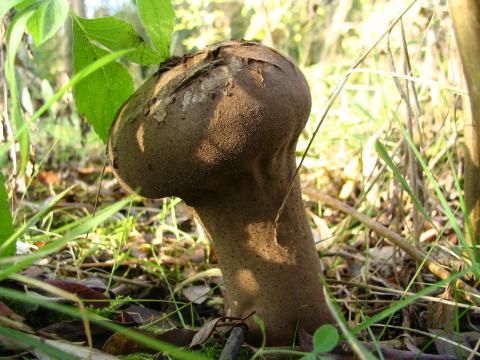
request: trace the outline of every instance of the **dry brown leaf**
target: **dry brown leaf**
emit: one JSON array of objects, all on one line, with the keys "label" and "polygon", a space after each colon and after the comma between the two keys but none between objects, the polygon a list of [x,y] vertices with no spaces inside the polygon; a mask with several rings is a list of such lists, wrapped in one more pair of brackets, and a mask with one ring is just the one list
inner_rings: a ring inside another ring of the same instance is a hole
[{"label": "dry brown leaf", "polygon": [[[115,333],[106,341],[102,348],[103,351],[113,355],[124,355],[143,352],[153,353],[157,350],[153,350],[146,346],[138,343],[134,340],[120,333]],[[173,329],[160,334],[155,334],[139,329],[134,330],[142,334],[173,345],[181,347],[188,346],[194,336],[195,332],[188,329]]]},{"label": "dry brown leaf", "polygon": [[206,342],[212,335],[215,329],[215,328],[219,322],[225,320],[225,317],[219,317],[209,321],[202,326],[194,336],[189,346],[190,349],[195,348],[193,347],[199,346]]},{"label": "dry brown leaf", "polygon": [[196,304],[201,304],[207,300],[207,296],[211,290],[212,289],[208,286],[204,285],[194,285],[186,287],[182,290],[182,293],[185,297],[188,300]]},{"label": "dry brown leaf", "polygon": [[[455,307],[441,302],[436,302],[427,308],[425,315],[425,319],[426,323],[428,329],[441,329],[446,331],[450,331],[454,329],[456,323],[455,320]],[[449,285],[442,294],[438,296],[440,299],[452,301],[451,288]]]},{"label": "dry brown leaf", "polygon": [[101,308],[105,307],[109,305],[109,298],[102,293],[98,291],[92,289],[84,285],[71,281],[52,279],[46,279],[45,282],[49,284],[73,294],[74,294],[83,300],[104,300],[102,301],[85,301],[85,305],[90,305],[96,308]]}]

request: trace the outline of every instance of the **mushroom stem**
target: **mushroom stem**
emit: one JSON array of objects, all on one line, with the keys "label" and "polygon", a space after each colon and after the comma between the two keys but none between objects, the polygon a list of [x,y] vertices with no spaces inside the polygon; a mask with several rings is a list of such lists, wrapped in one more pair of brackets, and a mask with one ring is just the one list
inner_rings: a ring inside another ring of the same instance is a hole
[{"label": "mushroom stem", "polygon": [[[224,185],[220,184],[214,190],[206,191],[199,197],[186,202],[193,206],[208,235],[213,241],[225,282],[227,292],[226,307],[227,316],[245,317],[253,311],[265,322],[267,333],[267,343],[288,345],[294,339],[295,333],[301,327],[312,333],[321,324],[333,322],[325,304],[322,288],[319,277],[321,270],[310,227],[303,206],[299,184],[296,180],[277,224],[275,220],[279,207],[287,190],[292,172],[295,168],[295,160],[291,149],[283,149],[273,160],[275,164],[251,166],[250,172],[228,177]],[[248,338],[250,342],[257,343],[261,341],[261,335],[257,327],[250,318]],[[291,157],[285,162],[282,158]]]}]

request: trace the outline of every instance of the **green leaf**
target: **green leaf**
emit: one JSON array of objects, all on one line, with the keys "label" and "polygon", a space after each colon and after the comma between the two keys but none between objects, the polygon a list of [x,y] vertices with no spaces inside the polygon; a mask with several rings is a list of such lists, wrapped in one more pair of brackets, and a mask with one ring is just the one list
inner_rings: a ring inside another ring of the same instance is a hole
[{"label": "green leaf", "polygon": [[107,55],[90,64],[74,75],[67,84],[63,86],[36,111],[28,121],[24,122],[21,128],[16,131],[12,138],[0,145],[0,159],[5,156],[10,146],[27,130],[30,123],[32,123],[38,119],[57,101],[74,86],[82,81],[94,72],[106,65],[130,52],[132,50],[128,49],[115,52]]},{"label": "green leaf", "polygon": [[112,50],[120,50],[130,48],[136,49],[125,57],[130,61],[140,64],[158,64],[163,61],[166,57],[162,56],[150,47],[147,43],[135,30],[131,25],[122,20],[112,17],[104,17],[100,18],[90,19],[76,18],[91,41],[95,41]]},{"label": "green leaf", "polygon": [[310,354],[305,355],[300,358],[300,360],[316,360],[317,358],[316,354],[312,353],[308,353]]},{"label": "green leaf", "polygon": [[27,27],[36,45],[39,45],[43,43],[55,34],[64,23],[67,16],[68,15],[69,5],[67,0],[46,0],[35,3],[36,10],[34,15],[28,20]]},{"label": "green leaf", "polygon": [[[15,60],[16,54],[26,28],[28,20],[34,15],[36,6],[32,5],[17,13],[12,20],[7,30],[6,45],[7,52],[5,68],[5,78],[10,91],[11,103],[11,117],[15,126],[15,130],[21,128],[25,121],[20,105],[15,73]],[[24,131],[19,138],[21,158],[21,173],[24,173],[28,159],[29,151],[29,135],[28,131]]]},{"label": "green leaf", "polygon": [[23,0],[1,0],[0,3],[0,18],[3,18],[8,11],[12,8],[24,2],[26,3],[30,3],[31,1],[32,0],[27,1]]},{"label": "green leaf", "polygon": [[[133,80],[124,66],[117,62],[112,62],[93,73],[75,86],[75,98],[78,111],[85,116],[101,139],[106,142],[109,130],[111,126],[117,111],[120,107],[130,96],[133,92]],[[93,43],[77,17],[73,17],[73,35],[74,39],[73,54],[74,71],[77,73],[90,64],[109,53]]]},{"label": "green leaf", "polygon": [[170,57],[170,51],[169,49],[175,23],[175,13],[172,4],[170,0],[137,0],[137,4],[139,15],[148,34],[154,45],[160,54],[165,58]]},{"label": "green leaf", "polygon": [[339,341],[339,335],[336,327],[330,324],[326,324],[319,327],[315,332],[313,336],[313,347],[315,353],[324,353],[332,351],[337,345]]},{"label": "green leaf", "polygon": [[[4,175],[0,173],[0,232],[0,245],[4,243],[14,232],[12,216],[10,212],[8,199],[8,195],[5,186],[5,180]],[[14,255],[16,250],[16,246],[15,241],[6,247],[6,249],[0,252],[0,257],[6,257]]]},{"label": "green leaf", "polygon": [[391,170],[399,182],[402,187],[409,195],[417,208],[428,222],[432,223],[431,217],[429,215],[425,210],[416,196],[408,183],[401,173],[399,169],[395,164],[393,160],[388,153],[388,152],[381,142],[377,139],[375,142],[375,148],[382,159]]}]

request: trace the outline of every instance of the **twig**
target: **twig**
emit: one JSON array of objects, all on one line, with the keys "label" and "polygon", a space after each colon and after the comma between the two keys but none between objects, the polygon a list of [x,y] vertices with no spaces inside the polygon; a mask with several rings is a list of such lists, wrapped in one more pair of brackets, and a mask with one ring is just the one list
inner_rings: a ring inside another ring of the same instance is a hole
[{"label": "twig", "polygon": [[[442,280],[446,280],[452,275],[450,271],[446,269],[436,261],[429,258],[424,250],[410,244],[408,240],[353,208],[328,195],[318,191],[309,189],[303,192],[312,198],[349,215],[362,223],[369,228],[382,236],[407,253],[411,258],[420,263],[424,261],[427,269],[433,274]],[[465,299],[477,305],[480,305],[480,295],[476,289],[467,284],[462,279],[456,279],[456,286],[460,289],[464,291],[463,295]]]},{"label": "twig", "polygon": [[[106,156],[105,158],[103,167],[97,192],[95,200],[93,213],[92,215],[92,219],[95,218],[96,213],[99,199],[101,190],[101,187],[107,164],[107,161],[108,157]],[[88,241],[90,230],[89,230],[86,235],[85,237],[85,241]]]},{"label": "twig", "polygon": [[231,331],[226,344],[220,356],[219,360],[237,360],[242,346],[244,342],[247,331],[247,326],[240,324],[239,326],[235,326]]}]

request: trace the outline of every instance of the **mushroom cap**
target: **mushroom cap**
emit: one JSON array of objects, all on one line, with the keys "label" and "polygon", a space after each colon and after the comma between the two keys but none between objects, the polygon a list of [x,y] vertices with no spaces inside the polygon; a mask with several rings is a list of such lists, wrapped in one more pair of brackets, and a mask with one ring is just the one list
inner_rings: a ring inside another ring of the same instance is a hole
[{"label": "mushroom cap", "polygon": [[114,172],[123,186],[149,198],[159,198],[167,196],[177,196],[187,199],[200,191],[215,188],[223,179],[245,172],[259,160],[269,167],[283,148],[291,148],[292,154],[298,137],[304,127],[310,113],[311,99],[308,84],[297,66],[277,52],[258,43],[242,41],[228,41],[213,45],[191,55],[163,63],[157,72],[136,91],[118,112],[110,133],[108,144],[108,157]]}]

